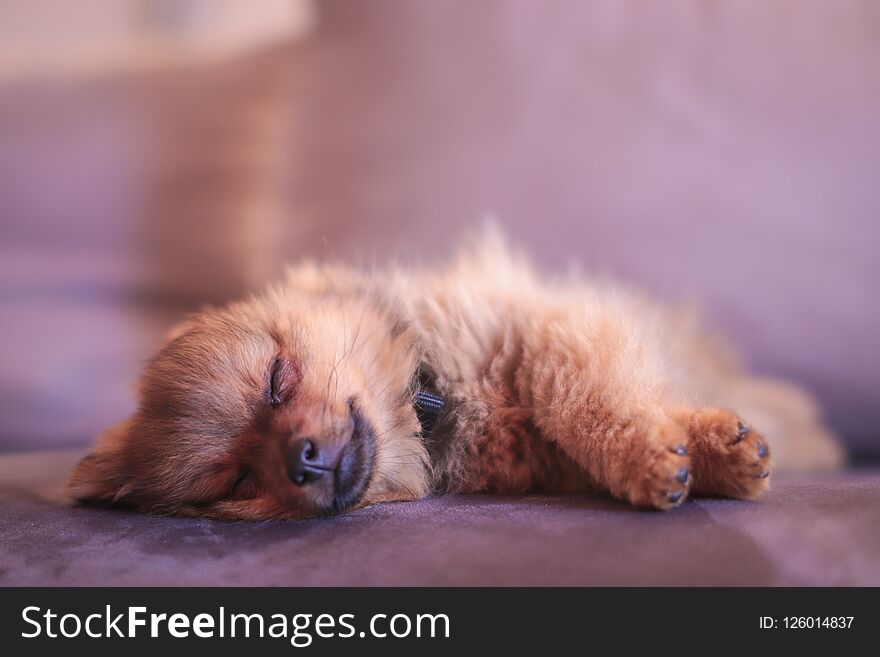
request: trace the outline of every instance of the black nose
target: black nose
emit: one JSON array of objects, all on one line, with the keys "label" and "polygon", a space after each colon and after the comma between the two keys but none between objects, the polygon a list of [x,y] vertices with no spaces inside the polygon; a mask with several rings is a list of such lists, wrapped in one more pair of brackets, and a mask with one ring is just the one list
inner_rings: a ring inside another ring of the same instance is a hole
[{"label": "black nose", "polygon": [[332,464],[326,463],[324,456],[316,444],[308,438],[301,438],[291,442],[288,454],[287,475],[292,482],[298,485],[305,485],[320,478],[332,470]]}]

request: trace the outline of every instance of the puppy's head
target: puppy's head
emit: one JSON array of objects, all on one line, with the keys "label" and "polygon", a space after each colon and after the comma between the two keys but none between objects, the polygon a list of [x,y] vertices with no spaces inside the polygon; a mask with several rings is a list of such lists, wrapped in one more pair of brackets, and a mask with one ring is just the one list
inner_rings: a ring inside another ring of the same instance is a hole
[{"label": "puppy's head", "polygon": [[68,488],[76,501],[120,504],[148,511],[238,519],[299,518],[336,512],[380,500],[413,498],[427,492],[427,458],[412,401],[417,358],[408,331],[393,323],[365,291],[357,292],[334,277],[311,272],[250,301],[199,314],[181,326],[147,367],[139,385],[139,407],[130,418],[104,433],[73,474]]}]

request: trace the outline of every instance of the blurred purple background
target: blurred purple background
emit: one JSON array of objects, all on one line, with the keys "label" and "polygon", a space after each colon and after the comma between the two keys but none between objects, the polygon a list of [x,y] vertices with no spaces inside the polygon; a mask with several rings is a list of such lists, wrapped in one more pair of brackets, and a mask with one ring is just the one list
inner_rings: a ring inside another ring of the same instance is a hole
[{"label": "blurred purple background", "polygon": [[[796,379],[820,396],[828,418],[858,454],[880,456],[880,348],[880,305],[877,301],[880,188],[880,5],[866,0],[682,1],[654,4],[624,1],[344,2],[317,2],[309,31],[269,38],[229,56],[64,73],[42,71],[0,76],[0,411],[0,451],[84,444],[132,409],[134,378],[171,323],[187,310],[242,295],[277,276],[286,260],[306,257],[372,262],[440,260],[488,212],[547,269],[574,263],[639,284],[666,299],[696,299],[711,319],[738,342],[751,368]],[[137,5],[177,10],[197,1],[145,2]]]}]

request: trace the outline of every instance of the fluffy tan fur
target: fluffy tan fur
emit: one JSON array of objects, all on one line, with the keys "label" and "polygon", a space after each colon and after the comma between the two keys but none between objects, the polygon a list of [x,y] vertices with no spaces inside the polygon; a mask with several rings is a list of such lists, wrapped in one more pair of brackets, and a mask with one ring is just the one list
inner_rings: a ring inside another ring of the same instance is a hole
[{"label": "fluffy tan fur", "polygon": [[[542,280],[496,236],[488,236],[441,270],[360,272],[340,267],[307,265],[291,270],[285,282],[252,299],[198,314],[177,328],[141,378],[139,407],[132,417],[104,434],[71,477],[70,490],[76,500],[114,502],[152,511],[231,518],[303,517],[327,512],[333,507],[326,491],[293,485],[284,475],[283,454],[291,435],[317,436],[328,445],[349,439],[353,403],[370,424],[375,441],[368,483],[357,504],[417,498],[433,492],[604,491],[638,506],[665,509],[678,505],[691,493],[754,499],[768,487],[770,447],[777,465],[791,469],[836,467],[844,456],[805,393],[791,385],[744,374],[721,344],[704,333],[691,313],[661,306],[627,289],[574,276],[554,281]],[[431,435],[423,438],[412,402],[418,376],[427,376],[446,398],[448,411]],[[278,378],[286,396],[282,406],[270,409],[266,402],[267,376],[281,362]]]}]

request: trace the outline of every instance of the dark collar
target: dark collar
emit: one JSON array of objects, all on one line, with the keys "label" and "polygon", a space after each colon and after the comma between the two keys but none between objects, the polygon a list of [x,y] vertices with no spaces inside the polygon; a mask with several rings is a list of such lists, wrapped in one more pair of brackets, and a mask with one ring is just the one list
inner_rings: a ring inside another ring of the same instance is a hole
[{"label": "dark collar", "polygon": [[438,419],[445,405],[445,399],[435,390],[425,387],[421,387],[416,390],[414,401],[414,407],[422,428],[422,436],[425,437],[429,435],[436,425]]}]

